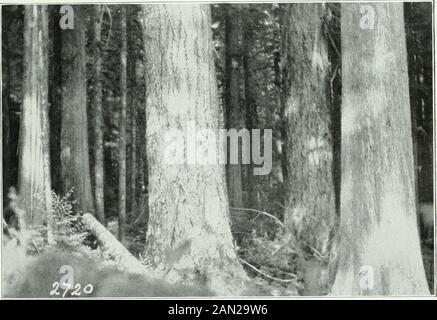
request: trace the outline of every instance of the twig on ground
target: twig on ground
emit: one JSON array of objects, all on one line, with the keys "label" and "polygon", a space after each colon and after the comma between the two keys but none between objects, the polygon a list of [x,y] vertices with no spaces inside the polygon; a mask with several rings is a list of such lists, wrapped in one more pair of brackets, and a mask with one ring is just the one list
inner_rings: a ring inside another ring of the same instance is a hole
[{"label": "twig on ground", "polygon": [[295,283],[297,279],[297,276],[293,274],[290,273],[290,275],[293,275],[293,279],[282,279],[271,276],[263,272],[243,259],[239,258],[240,261],[244,264],[248,266],[265,277],[272,280],[285,283]]},{"label": "twig on ground", "polygon": [[240,211],[247,211],[256,213],[263,214],[275,220],[281,227],[285,228],[285,226],[278,218],[273,215],[266,212],[254,209],[248,208],[238,208],[232,207],[229,209]]},{"label": "twig on ground", "polygon": [[314,255],[319,261],[323,261],[325,258],[325,256],[316,249],[311,246],[307,243],[303,241],[302,242],[302,243],[312,250]]}]

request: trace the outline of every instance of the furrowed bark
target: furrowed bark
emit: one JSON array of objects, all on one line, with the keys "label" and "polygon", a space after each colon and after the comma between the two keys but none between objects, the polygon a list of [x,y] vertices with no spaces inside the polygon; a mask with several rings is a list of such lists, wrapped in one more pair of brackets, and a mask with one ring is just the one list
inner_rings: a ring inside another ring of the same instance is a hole
[{"label": "furrowed bark", "polygon": [[[372,3],[363,8],[361,4],[342,4],[342,76],[343,82],[342,131],[342,165],[338,271],[332,291],[334,295],[420,295],[429,294],[422,260],[416,216],[416,207],[414,185],[414,167],[406,52],[403,3]],[[362,27],[363,11],[374,15],[374,26]]]},{"label": "furrowed bark", "polygon": [[[237,294],[244,289],[247,278],[236,256],[229,224],[229,210],[224,167],[214,162],[210,164],[184,164],[169,154],[169,142],[164,140],[167,130],[181,130],[182,136],[178,135],[172,145],[188,151],[188,144],[195,143],[194,136],[184,136],[192,125],[200,129],[218,130],[221,114],[218,106],[216,77],[212,51],[211,19],[209,6],[195,4],[179,5],[170,4],[166,5],[143,5],[144,21],[148,22],[144,27],[144,44],[146,60],[146,71],[147,153],[149,181],[149,203],[150,213],[146,253],[153,258],[156,265],[163,263],[170,269],[169,276],[175,279],[183,279],[192,283],[205,283],[212,291],[222,295]],[[221,155],[225,154],[223,149],[213,138],[202,142],[204,148]],[[165,260],[167,253],[177,248],[181,248],[177,257],[170,263]]]},{"label": "furrowed bark", "polygon": [[86,71],[85,30],[85,11],[83,7],[77,5],[73,7],[74,9],[74,28],[70,29],[62,30],[62,118],[61,141],[61,150],[62,178],[64,186],[64,194],[74,188],[74,197],[77,201],[77,209],[86,212],[90,212],[94,213],[94,204],[91,187],[88,142]]},{"label": "furrowed bark", "polygon": [[284,89],[285,99],[284,117],[286,121],[286,147],[288,180],[286,184],[288,188],[286,202],[285,223],[296,239],[301,261],[298,266],[305,280],[305,295],[321,295],[323,291],[327,291],[327,264],[321,261],[321,257],[316,258],[317,254],[327,257],[329,253],[329,244],[335,216],[334,189],[332,173],[332,160],[331,109],[327,97],[329,66],[327,44],[322,33],[322,18],[325,12],[321,4],[291,4],[284,8],[284,27],[287,75]]},{"label": "furrowed bark", "polygon": [[101,75],[102,69],[101,46],[101,23],[100,18],[102,9],[100,5],[95,5],[94,8],[95,15],[94,28],[94,91],[93,99],[94,115],[94,162],[94,177],[95,183],[94,200],[96,212],[96,215],[101,223],[105,225],[104,202],[104,157],[103,134],[103,129],[104,125],[102,111],[102,88]]},{"label": "furrowed bark", "polygon": [[47,6],[25,6],[24,35],[24,64],[23,99],[20,129],[19,162],[19,181],[20,203],[26,213],[26,224],[40,226],[46,221],[50,227],[52,205],[51,198],[51,187],[49,145],[48,100],[48,53],[47,49],[48,33],[48,19]]},{"label": "furrowed bark", "polygon": [[119,228],[119,240],[123,243],[125,240],[126,218],[126,119],[127,97],[127,42],[126,10],[124,5],[121,9],[121,38],[120,61],[120,81],[121,103],[120,109],[119,132],[119,153],[118,157],[119,169],[118,176],[119,174],[118,206],[119,210],[118,214]]}]

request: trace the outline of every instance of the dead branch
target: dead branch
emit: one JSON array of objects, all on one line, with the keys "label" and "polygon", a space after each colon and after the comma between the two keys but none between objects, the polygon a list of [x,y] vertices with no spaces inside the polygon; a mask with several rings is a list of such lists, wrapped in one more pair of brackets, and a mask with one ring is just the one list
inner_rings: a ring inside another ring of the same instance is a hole
[{"label": "dead branch", "polygon": [[232,207],[229,209],[240,211],[247,211],[262,214],[267,216],[275,220],[281,227],[285,228],[285,225],[276,217],[266,212],[254,209],[248,208],[238,208]]},{"label": "dead branch", "polygon": [[150,277],[153,273],[153,271],[149,269],[138,260],[119,242],[117,238],[98,221],[93,215],[86,213],[81,217],[81,221],[86,229],[87,229],[97,238],[98,242],[101,247],[103,252],[107,254],[119,264],[123,268],[129,272],[142,274],[147,272]]},{"label": "dead branch", "polygon": [[244,264],[248,266],[252,269],[259,273],[265,277],[272,280],[285,283],[296,283],[297,279],[297,276],[293,274],[291,274],[293,277],[293,279],[282,279],[271,276],[263,272],[254,266],[244,260],[240,258],[238,259]]}]

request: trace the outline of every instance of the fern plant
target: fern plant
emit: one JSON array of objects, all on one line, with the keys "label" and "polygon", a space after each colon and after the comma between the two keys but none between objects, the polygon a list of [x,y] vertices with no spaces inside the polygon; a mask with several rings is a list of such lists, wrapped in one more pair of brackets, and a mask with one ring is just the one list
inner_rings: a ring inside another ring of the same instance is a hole
[{"label": "fern plant", "polygon": [[[74,248],[80,248],[87,235],[87,233],[79,221],[80,213],[75,213],[73,208],[77,202],[72,198],[74,190],[72,187],[65,195],[61,196],[52,191],[51,194],[51,203],[52,203],[50,212],[45,212],[46,222],[45,220],[44,226],[34,227],[29,231],[33,246],[37,251],[49,245],[46,240],[49,238],[48,232],[52,232],[53,245],[62,245]],[[45,207],[45,196],[41,193],[36,193],[33,199],[33,205],[36,210],[42,210],[47,211]],[[46,227],[50,224],[50,228]]]}]

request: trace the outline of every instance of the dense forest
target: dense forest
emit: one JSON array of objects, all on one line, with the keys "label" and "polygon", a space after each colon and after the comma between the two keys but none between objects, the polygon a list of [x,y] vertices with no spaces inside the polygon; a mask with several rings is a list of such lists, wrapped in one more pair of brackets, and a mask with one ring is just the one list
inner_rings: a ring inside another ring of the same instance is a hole
[{"label": "dense forest", "polygon": [[426,295],[434,292],[433,117],[432,3],[376,3],[228,4],[56,5],[2,5],[2,188],[3,192],[2,281],[6,297],[167,296],[231,295],[235,296]]}]

